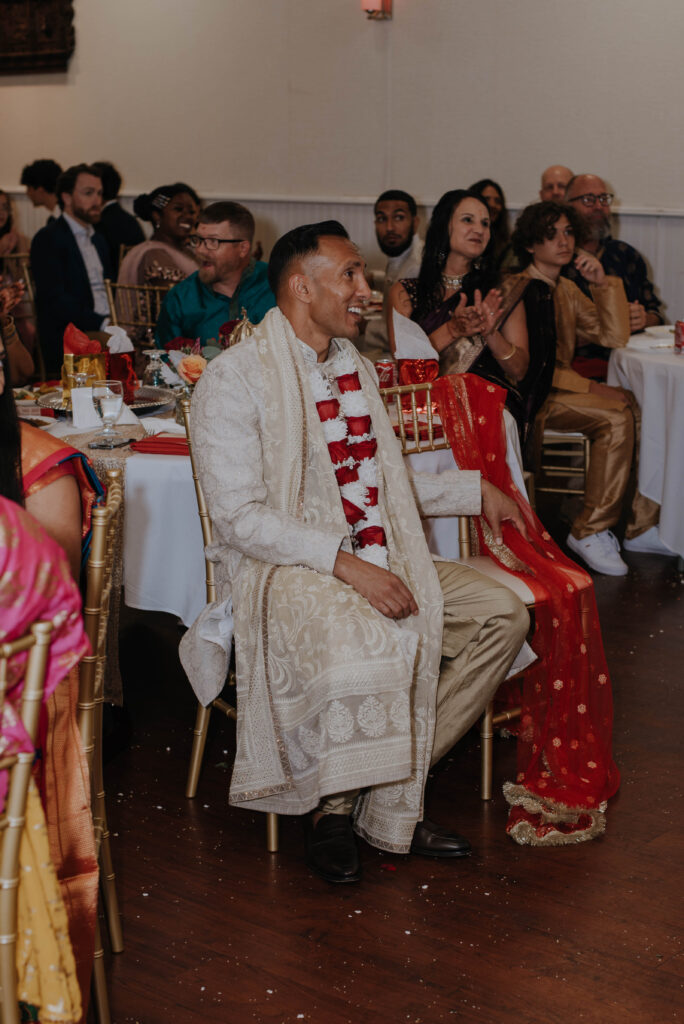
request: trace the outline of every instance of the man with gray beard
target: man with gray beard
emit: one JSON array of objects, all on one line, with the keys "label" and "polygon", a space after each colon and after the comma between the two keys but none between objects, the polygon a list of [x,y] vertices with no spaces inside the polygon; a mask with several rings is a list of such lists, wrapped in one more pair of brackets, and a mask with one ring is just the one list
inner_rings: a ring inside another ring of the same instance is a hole
[{"label": "man with gray beard", "polygon": [[[611,235],[611,207],[613,196],[602,179],[592,174],[581,174],[573,177],[568,184],[565,197],[584,221],[588,229],[588,237],[582,245],[585,250],[598,257],[606,274],[619,277],[623,282],[630,309],[630,328],[632,333],[638,333],[648,326],[656,325],[663,322],[661,303],[648,276],[646,264],[640,253],[628,243],[615,239]],[[589,287],[572,263],[562,273],[569,278],[590,298]],[[607,361],[608,352],[602,350],[594,355]]]}]

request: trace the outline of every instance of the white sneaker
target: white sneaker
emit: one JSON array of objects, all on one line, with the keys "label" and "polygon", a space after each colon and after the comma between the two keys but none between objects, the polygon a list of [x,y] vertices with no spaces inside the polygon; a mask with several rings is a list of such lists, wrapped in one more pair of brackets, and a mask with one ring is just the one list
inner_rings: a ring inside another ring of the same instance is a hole
[{"label": "white sneaker", "polygon": [[667,556],[675,556],[676,553],[666,546],[659,537],[658,526],[653,526],[641,534],[634,538],[629,540],[625,539],[623,543],[623,547],[630,552],[655,554]]},{"label": "white sneaker", "polygon": [[628,574],[628,566],[620,556],[620,546],[618,540],[610,530],[605,530],[578,540],[570,533],[566,542],[568,547],[574,552],[579,555],[590,568],[599,573],[616,576],[622,576]]}]

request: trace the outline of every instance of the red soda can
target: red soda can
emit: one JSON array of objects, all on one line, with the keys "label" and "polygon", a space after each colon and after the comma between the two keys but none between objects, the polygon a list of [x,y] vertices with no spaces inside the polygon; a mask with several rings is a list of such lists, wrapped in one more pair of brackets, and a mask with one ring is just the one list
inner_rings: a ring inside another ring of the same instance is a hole
[{"label": "red soda can", "polygon": [[382,389],[396,386],[398,380],[397,365],[395,361],[387,359],[377,361],[374,365],[379,379],[379,387]]},{"label": "red soda can", "polygon": [[674,337],[674,349],[676,354],[682,354],[684,347],[684,320],[679,320],[675,322]]}]

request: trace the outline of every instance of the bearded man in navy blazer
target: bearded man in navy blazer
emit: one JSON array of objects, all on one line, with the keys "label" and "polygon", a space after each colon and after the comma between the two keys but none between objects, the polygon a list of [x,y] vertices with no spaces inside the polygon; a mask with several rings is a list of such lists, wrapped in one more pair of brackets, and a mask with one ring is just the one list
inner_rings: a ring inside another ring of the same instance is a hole
[{"label": "bearded man in navy blazer", "polygon": [[96,167],[80,164],[69,168],[59,176],[56,187],[61,216],[49,223],[34,236],[31,247],[31,267],[35,283],[38,332],[46,368],[49,373],[58,372],[63,361],[63,333],[70,321],[83,331],[100,330],[109,322],[109,309],[104,282],[105,277],[112,276],[107,242],[93,227],[100,219],[102,208],[102,182]]}]

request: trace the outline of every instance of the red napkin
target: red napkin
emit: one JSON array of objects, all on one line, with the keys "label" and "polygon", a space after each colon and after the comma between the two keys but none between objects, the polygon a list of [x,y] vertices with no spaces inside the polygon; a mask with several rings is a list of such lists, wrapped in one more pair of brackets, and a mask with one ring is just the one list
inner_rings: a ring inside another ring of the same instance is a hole
[{"label": "red napkin", "polygon": [[85,355],[94,354],[100,354],[102,350],[101,342],[89,338],[72,323],[69,323],[64,332],[63,341],[65,354]]},{"label": "red napkin", "polygon": [[189,451],[187,439],[179,436],[169,435],[155,435],[131,443],[130,448],[137,452],[153,454],[163,454],[189,456]]}]

